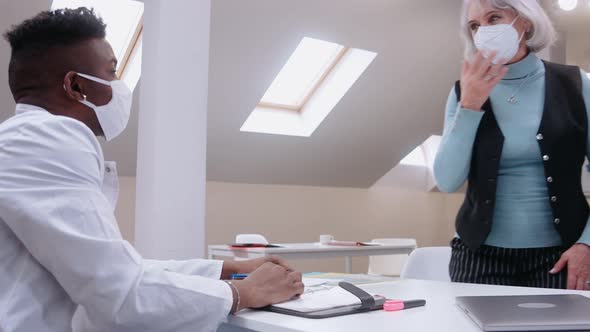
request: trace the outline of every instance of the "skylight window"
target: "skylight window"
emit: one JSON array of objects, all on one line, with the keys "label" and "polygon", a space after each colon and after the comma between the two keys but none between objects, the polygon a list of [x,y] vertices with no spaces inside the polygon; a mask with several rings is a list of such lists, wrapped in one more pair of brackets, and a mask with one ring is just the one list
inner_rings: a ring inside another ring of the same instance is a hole
[{"label": "skylight window", "polygon": [[309,137],[343,97],[376,57],[376,53],[359,49],[350,48],[331,42],[305,37],[300,43],[267,90],[259,103],[242,126],[241,131]]},{"label": "skylight window", "polygon": [[432,135],[420,145],[418,146],[402,159],[399,164],[409,166],[416,166],[432,168],[433,166],[435,156],[441,141],[442,137],[438,135]]},{"label": "skylight window", "polygon": [[343,46],[333,43],[310,38],[304,38],[275,79],[263,97],[260,103],[261,105],[274,106],[290,109],[299,110],[310,95],[320,82],[334,66],[342,56],[346,50]]},{"label": "skylight window", "polygon": [[107,25],[106,38],[111,45],[118,60],[117,76],[126,82],[129,87],[133,90],[138,83],[141,72],[141,51],[143,24],[143,16],[144,6],[142,2],[131,0],[53,0],[51,8],[52,10],[64,8],[74,8],[83,7],[94,8],[95,12],[100,16]]},{"label": "skylight window", "polygon": [[406,157],[404,157],[400,162],[400,164],[404,165],[413,166],[426,166],[426,155],[425,157],[426,152],[423,146],[421,145],[412,150]]}]

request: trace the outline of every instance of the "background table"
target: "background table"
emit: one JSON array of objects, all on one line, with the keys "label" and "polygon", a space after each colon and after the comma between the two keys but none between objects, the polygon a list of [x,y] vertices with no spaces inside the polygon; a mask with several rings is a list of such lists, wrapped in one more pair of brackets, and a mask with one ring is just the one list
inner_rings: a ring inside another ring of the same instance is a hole
[{"label": "background table", "polygon": [[383,255],[410,254],[416,246],[404,245],[355,246],[344,246],[324,245],[317,243],[293,243],[291,244],[279,244],[281,248],[232,248],[227,245],[212,245],[208,246],[208,257],[211,259],[222,257],[252,259],[272,255],[280,256],[288,260],[322,258],[345,257],[345,273],[352,273],[352,256],[370,256]]},{"label": "background table", "polygon": [[406,300],[417,299],[424,299],[428,302],[425,307],[411,309],[395,312],[376,311],[367,313],[317,320],[307,319],[261,311],[244,311],[229,318],[229,326],[225,327],[225,331],[239,331],[242,327],[256,331],[281,332],[321,331],[326,332],[367,331],[375,332],[384,331],[427,332],[438,331],[481,332],[478,326],[469,319],[455,303],[455,296],[492,295],[519,295],[569,293],[580,294],[588,296],[590,292],[555,290],[532,288],[481,285],[412,280],[402,280],[400,281],[358,286],[370,292],[383,295],[389,298]]}]

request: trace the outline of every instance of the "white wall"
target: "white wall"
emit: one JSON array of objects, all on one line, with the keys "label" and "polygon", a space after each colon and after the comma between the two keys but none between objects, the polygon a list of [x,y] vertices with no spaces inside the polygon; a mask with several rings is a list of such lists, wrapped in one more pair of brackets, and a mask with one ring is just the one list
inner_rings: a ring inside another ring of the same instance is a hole
[{"label": "white wall", "polygon": [[585,30],[577,30],[571,31],[567,33],[567,41],[565,42],[567,51],[567,63],[570,64],[579,66],[587,72],[590,72],[590,43],[588,43],[588,31],[590,28],[590,22]]},{"label": "white wall", "polygon": [[[49,8],[49,0],[32,0],[20,1],[0,0],[0,34],[6,32],[13,25],[21,22],[32,14]],[[8,68],[11,52],[9,43],[0,37],[0,123],[14,114],[15,104],[8,86]]]},{"label": "white wall", "polygon": [[[367,240],[380,237],[413,237],[417,239],[419,246],[446,245],[453,234],[455,214],[463,198],[463,194],[452,194],[415,192],[392,188],[367,190],[369,189],[242,184],[207,182],[206,221],[206,244],[220,244],[233,242],[235,234],[249,232],[262,233],[273,242],[317,241],[319,234],[333,234],[337,239],[360,240]],[[123,234],[129,240],[133,241],[134,205],[134,178],[123,178],[121,182],[121,191],[117,214]],[[315,261],[296,261],[294,266],[303,271],[326,271],[343,272],[343,259],[328,259]],[[354,259],[353,266],[355,272],[366,272],[368,261],[364,258]]]}]

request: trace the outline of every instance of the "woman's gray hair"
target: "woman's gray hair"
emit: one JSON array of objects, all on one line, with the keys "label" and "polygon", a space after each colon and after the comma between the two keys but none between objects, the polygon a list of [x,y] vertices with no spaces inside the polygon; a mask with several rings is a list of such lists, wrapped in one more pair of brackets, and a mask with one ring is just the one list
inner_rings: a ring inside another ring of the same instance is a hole
[{"label": "woman's gray hair", "polygon": [[474,44],[472,33],[468,23],[468,13],[470,4],[477,1],[482,4],[486,4],[498,9],[503,10],[507,9],[515,11],[520,18],[524,18],[531,23],[531,30],[525,35],[527,46],[531,52],[538,52],[556,42],[557,34],[552,22],[537,0],[464,0],[461,17],[461,28],[462,34],[465,44],[465,54],[466,58],[470,58],[475,54],[477,50]]}]

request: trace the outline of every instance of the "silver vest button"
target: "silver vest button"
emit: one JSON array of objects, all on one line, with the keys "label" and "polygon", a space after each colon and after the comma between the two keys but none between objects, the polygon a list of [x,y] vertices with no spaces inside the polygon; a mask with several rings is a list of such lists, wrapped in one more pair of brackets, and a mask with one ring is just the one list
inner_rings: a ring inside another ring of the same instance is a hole
[{"label": "silver vest button", "polygon": [[556,224],[560,224],[560,220],[561,219],[557,218],[555,219],[554,220],[555,225]]},{"label": "silver vest button", "polygon": [[545,155],[542,157],[544,161],[548,161],[550,159],[548,155]]},{"label": "silver vest button", "polygon": [[544,140],[542,139],[544,138],[542,134],[538,134],[537,136],[536,134],[536,139],[540,141],[540,140]]},{"label": "silver vest button", "polygon": [[551,176],[547,178],[547,182],[550,183],[554,182],[553,181],[553,179]]},{"label": "silver vest button", "polygon": [[551,199],[552,202],[556,202],[557,200],[557,196],[552,196]]}]

